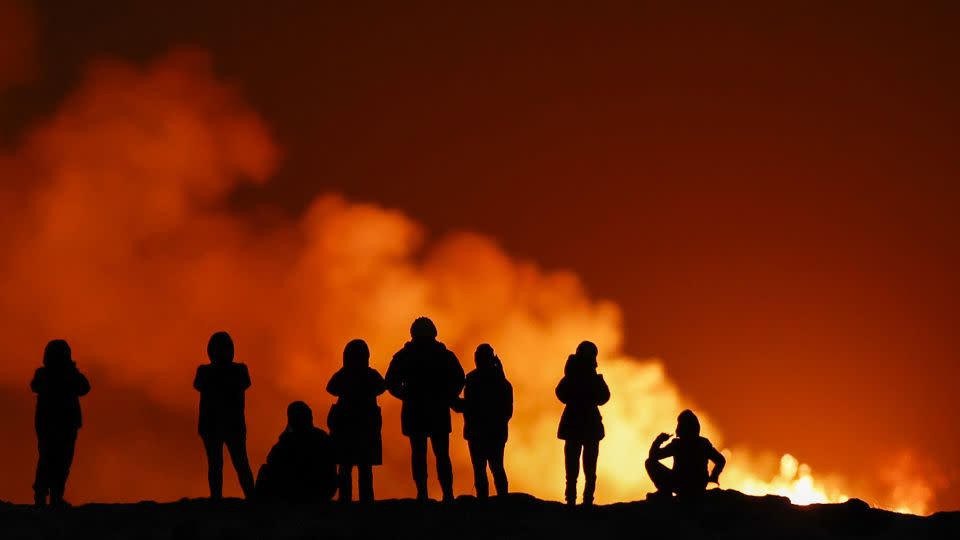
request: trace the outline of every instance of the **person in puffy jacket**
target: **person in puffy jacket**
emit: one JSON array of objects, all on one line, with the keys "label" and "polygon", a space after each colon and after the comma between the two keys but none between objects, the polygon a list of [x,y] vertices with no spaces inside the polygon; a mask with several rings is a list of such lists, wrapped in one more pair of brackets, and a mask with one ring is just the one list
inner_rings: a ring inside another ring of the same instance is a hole
[{"label": "person in puffy jacket", "polygon": [[79,397],[86,395],[91,390],[87,378],[77,369],[68,343],[63,340],[52,340],[46,346],[43,358],[43,366],[37,369],[31,382],[31,390],[37,394],[35,421],[39,457],[34,482],[34,501],[37,506],[46,506],[49,495],[49,505],[57,507],[68,505],[63,498],[74,455],[76,439],[82,424],[82,418]]},{"label": "person in puffy jacket", "polygon": [[444,501],[453,501],[453,473],[449,450],[449,436],[452,431],[450,409],[457,399],[464,385],[464,372],[455,354],[437,339],[437,329],[433,322],[424,316],[414,321],[411,327],[411,339],[392,359],[385,377],[388,392],[402,401],[401,416],[402,433],[410,439],[412,457],[411,461],[413,476],[417,492],[417,500],[428,500],[426,452],[429,438],[436,459],[437,473]]},{"label": "person in puffy jacket", "polygon": [[269,453],[266,462],[259,470],[256,485],[257,501],[270,502],[299,503],[329,501],[337,490],[335,454],[330,436],[323,430],[314,426],[312,411],[308,405],[300,400],[289,404],[287,411],[288,423],[287,427]]},{"label": "person in puffy jacket", "polygon": [[223,469],[223,446],[228,450],[245,497],[250,499],[254,493],[254,482],[246,451],[245,392],[252,384],[246,364],[234,362],[234,343],[227,332],[217,332],[209,339],[207,351],[210,364],[198,366],[193,385],[200,395],[198,432],[203,441],[208,463],[208,481],[211,499],[218,500],[222,498]]},{"label": "person in puffy jacket", "polygon": [[464,396],[454,408],[464,414],[464,437],[467,441],[474,473],[474,481],[477,499],[487,499],[489,490],[487,475],[488,465],[493,478],[497,496],[505,496],[508,491],[508,481],[503,462],[505,446],[508,439],[508,425],[513,413],[513,388],[505,376],[501,361],[490,344],[480,344],[475,352],[476,369],[467,374],[465,381]]},{"label": "person in puffy jacket", "polygon": [[328,424],[336,450],[339,469],[339,500],[346,502],[352,499],[352,468],[357,467],[359,500],[363,502],[374,501],[373,476],[373,466],[382,464],[382,414],[376,399],[386,390],[384,379],[377,370],[369,366],[370,352],[367,343],[359,338],[347,343],[343,353],[343,367],[334,374],[327,384],[327,392],[337,397],[337,401],[332,407],[328,416]]},{"label": "person in puffy jacket", "polygon": [[582,503],[587,506],[593,504],[596,482],[596,469],[600,443],[605,434],[599,407],[610,399],[610,391],[602,376],[597,373],[598,348],[592,342],[584,341],[578,346],[575,354],[570,356],[566,363],[563,377],[556,388],[556,396],[565,406],[558,429],[558,438],[565,441],[564,449],[566,478],[565,498],[568,505],[575,505],[577,496],[577,483],[582,455],[585,483]]}]

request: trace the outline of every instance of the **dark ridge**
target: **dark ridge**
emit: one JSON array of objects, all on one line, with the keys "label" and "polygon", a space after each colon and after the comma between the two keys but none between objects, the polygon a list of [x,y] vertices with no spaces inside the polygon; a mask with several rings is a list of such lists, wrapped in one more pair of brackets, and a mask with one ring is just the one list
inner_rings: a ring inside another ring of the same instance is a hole
[{"label": "dark ridge", "polygon": [[829,538],[852,537],[887,538],[960,538],[960,512],[940,513],[927,517],[900,514],[871,508],[859,499],[840,504],[797,506],[778,496],[752,497],[730,490],[713,490],[698,504],[682,505],[672,501],[638,501],[586,508],[569,508],[557,502],[545,502],[523,493],[483,502],[464,496],[451,503],[428,502],[422,504],[410,499],[379,501],[371,505],[330,503],[305,505],[263,505],[230,499],[215,503],[204,500],[183,500],[171,503],[144,502],[133,504],[90,504],[63,510],[37,509],[30,506],[0,503],[0,539],[110,538],[161,538],[214,540],[221,539],[301,538],[456,539],[531,538],[561,540],[587,540],[628,536],[632,538]]}]

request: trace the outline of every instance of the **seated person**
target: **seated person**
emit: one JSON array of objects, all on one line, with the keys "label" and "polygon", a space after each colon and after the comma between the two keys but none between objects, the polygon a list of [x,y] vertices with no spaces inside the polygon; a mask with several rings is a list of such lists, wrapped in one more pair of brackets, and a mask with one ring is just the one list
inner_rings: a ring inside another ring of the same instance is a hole
[{"label": "seated person", "polygon": [[[684,410],[678,417],[676,437],[665,446],[661,446],[670,438],[669,434],[661,433],[654,441],[650,449],[648,458],[645,463],[646,469],[657,490],[658,496],[671,497],[674,492],[680,497],[694,497],[704,493],[709,482],[719,484],[719,477],[726,463],[724,456],[714,448],[708,439],[700,436],[700,422],[692,411]],[[674,457],[673,469],[668,468],[659,461],[668,457]],[[708,473],[708,460],[714,463],[713,469]]]},{"label": "seated person", "polygon": [[330,500],[336,491],[336,471],[335,456],[329,436],[325,431],[314,426],[312,412],[306,403],[297,400],[288,406],[288,426],[269,453],[265,464],[260,469],[255,486],[258,500],[292,502],[314,502]]}]

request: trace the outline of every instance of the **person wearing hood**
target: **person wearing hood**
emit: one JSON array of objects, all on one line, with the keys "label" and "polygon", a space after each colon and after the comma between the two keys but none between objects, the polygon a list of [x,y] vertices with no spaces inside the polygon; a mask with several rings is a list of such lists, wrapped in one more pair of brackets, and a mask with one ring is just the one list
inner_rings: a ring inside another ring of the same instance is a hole
[{"label": "person wearing hood", "polygon": [[437,330],[433,322],[424,316],[414,321],[411,327],[411,340],[393,356],[385,377],[387,389],[394,396],[402,401],[401,416],[402,433],[409,438],[412,456],[411,461],[413,476],[417,492],[417,500],[428,500],[426,451],[429,438],[436,459],[437,473],[444,502],[453,500],[453,473],[449,450],[449,436],[452,431],[450,409],[457,399],[464,385],[464,372],[456,355],[437,339]]},{"label": "person wearing hood", "polygon": [[218,332],[212,335],[208,343],[207,352],[210,363],[198,367],[193,386],[200,394],[198,431],[203,441],[208,465],[208,481],[211,500],[222,499],[223,467],[223,446],[227,448],[236,471],[244,496],[249,499],[254,495],[254,482],[246,451],[245,392],[252,384],[246,364],[234,362],[234,344],[228,332]]},{"label": "person wearing hood", "polygon": [[79,398],[90,392],[90,385],[87,379],[77,368],[68,343],[62,339],[48,342],[44,351],[42,366],[37,369],[31,382],[31,390],[37,394],[35,422],[39,456],[33,489],[35,506],[47,506],[47,496],[52,507],[68,506],[63,497],[73,459],[78,432],[82,425],[82,419]]},{"label": "person wearing hood", "polygon": [[305,503],[329,501],[337,490],[335,455],[330,437],[324,430],[314,426],[312,410],[303,401],[294,401],[287,408],[288,425],[269,453],[266,462],[259,470],[256,484],[257,500],[265,502]]},{"label": "person wearing hood", "polygon": [[564,374],[555,391],[557,397],[565,406],[558,428],[558,438],[565,441],[564,449],[566,480],[565,498],[568,505],[575,505],[577,496],[577,483],[582,455],[585,483],[582,503],[587,507],[593,504],[596,485],[596,471],[600,441],[606,436],[599,407],[610,399],[610,391],[602,376],[597,373],[598,348],[591,341],[584,341],[578,345],[576,353],[569,356],[565,366]]},{"label": "person wearing hood", "polygon": [[501,361],[490,344],[481,344],[475,351],[476,368],[467,375],[465,380],[464,397],[459,401],[454,409],[464,414],[464,437],[467,441],[474,473],[474,481],[477,499],[483,500],[488,498],[489,488],[487,474],[488,465],[493,478],[497,497],[504,497],[508,492],[508,481],[503,462],[505,446],[508,439],[508,425],[513,413],[513,388],[505,376]]},{"label": "person wearing hood", "polygon": [[[645,466],[648,473],[657,490],[655,497],[670,498],[675,492],[679,498],[694,498],[703,494],[709,483],[719,483],[719,477],[726,464],[726,458],[704,437],[700,436],[700,422],[692,410],[684,410],[677,418],[676,437],[663,447],[663,443],[672,436],[662,432],[652,443]],[[672,470],[659,461],[671,456],[674,460]],[[710,461],[715,464],[709,474],[707,468]]]},{"label": "person wearing hood", "polygon": [[357,467],[359,498],[362,503],[374,501],[373,478],[373,466],[382,464],[382,414],[376,399],[386,390],[384,379],[377,370],[369,366],[370,352],[367,343],[359,338],[347,343],[343,353],[343,367],[334,374],[327,384],[327,392],[336,397],[337,401],[330,409],[327,422],[336,450],[339,469],[339,501],[348,502],[352,499],[352,468]]}]

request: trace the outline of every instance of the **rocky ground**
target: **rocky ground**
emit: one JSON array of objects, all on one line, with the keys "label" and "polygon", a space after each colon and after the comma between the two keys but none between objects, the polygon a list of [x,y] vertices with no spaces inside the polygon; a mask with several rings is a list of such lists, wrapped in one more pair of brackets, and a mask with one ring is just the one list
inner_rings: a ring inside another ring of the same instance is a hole
[{"label": "rocky ground", "polygon": [[794,506],[781,497],[749,497],[734,491],[716,490],[698,505],[681,505],[672,501],[642,501],[587,508],[572,508],[520,494],[482,504],[468,497],[448,504],[434,502],[423,504],[410,500],[385,500],[371,506],[338,504],[287,506],[257,505],[233,499],[216,504],[201,500],[185,500],[173,503],[91,504],[63,510],[37,509],[27,506],[0,503],[0,539],[136,538],[141,539],[299,539],[304,538],[457,539],[529,538],[563,540],[595,540],[613,538],[879,538],[960,538],[960,512],[941,513],[926,517],[898,514],[870,508],[858,499],[839,505]]}]

